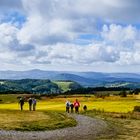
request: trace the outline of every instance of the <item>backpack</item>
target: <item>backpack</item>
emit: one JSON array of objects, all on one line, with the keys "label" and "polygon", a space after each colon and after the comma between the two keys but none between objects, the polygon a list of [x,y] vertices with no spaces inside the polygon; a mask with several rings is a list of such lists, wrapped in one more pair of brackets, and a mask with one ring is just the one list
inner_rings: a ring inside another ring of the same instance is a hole
[{"label": "backpack", "polygon": [[24,104],[24,102],[23,98],[20,98],[19,102],[20,104]]},{"label": "backpack", "polygon": [[73,104],[70,105],[72,109],[74,106]]},{"label": "backpack", "polygon": [[69,107],[69,102],[67,102],[66,105],[66,107]]},{"label": "backpack", "polygon": [[32,104],[32,99],[30,97],[28,102],[30,103],[28,104]]},{"label": "backpack", "polygon": [[32,99],[34,100],[32,101],[35,106],[36,104],[36,99]]},{"label": "backpack", "polygon": [[75,106],[76,107],[80,106],[79,105],[76,101]]}]

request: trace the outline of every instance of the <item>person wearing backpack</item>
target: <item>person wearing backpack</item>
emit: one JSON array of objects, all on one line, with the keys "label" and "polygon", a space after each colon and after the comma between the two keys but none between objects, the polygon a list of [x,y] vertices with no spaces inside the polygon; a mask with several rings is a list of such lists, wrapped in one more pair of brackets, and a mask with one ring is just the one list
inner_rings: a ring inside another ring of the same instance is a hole
[{"label": "person wearing backpack", "polygon": [[66,101],[66,112],[68,112],[69,114],[70,102],[68,101]]},{"label": "person wearing backpack", "polygon": [[79,113],[79,110],[80,104],[77,98],[75,102],[74,101],[75,113]]},{"label": "person wearing backpack", "polygon": [[24,100],[24,98],[22,96],[19,101],[21,112],[23,110]]}]

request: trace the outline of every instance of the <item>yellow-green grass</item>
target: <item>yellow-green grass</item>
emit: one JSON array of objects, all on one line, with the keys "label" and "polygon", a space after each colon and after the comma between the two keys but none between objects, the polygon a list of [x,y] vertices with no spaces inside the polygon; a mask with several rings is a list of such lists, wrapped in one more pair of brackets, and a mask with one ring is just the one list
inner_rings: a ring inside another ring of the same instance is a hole
[{"label": "yellow-green grass", "polygon": [[68,117],[66,114],[62,113],[55,112],[37,111],[26,111],[8,110],[0,110],[0,129],[5,130],[12,130],[29,131],[46,130],[50,130],[54,129],[67,127],[70,126],[74,126],[76,125],[76,121],[72,118]]},{"label": "yellow-green grass", "polygon": [[[66,100],[68,100],[72,103],[74,102],[76,98],[80,101],[81,107],[80,106],[80,111],[82,111],[83,106],[87,104],[88,110],[92,110],[94,109],[99,110],[103,110],[107,112],[122,112],[126,113],[132,111],[133,111],[134,106],[140,106],[140,95],[130,96],[129,96],[125,98],[117,96],[112,96],[104,98],[106,99],[99,98],[95,98],[95,97],[91,95],[92,96],[87,96],[83,95],[81,96],[77,95],[77,96],[66,97],[62,97],[62,95],[59,99],[58,97],[52,99],[50,98],[46,98],[37,102],[37,110],[54,111],[65,111],[65,104]],[[19,110],[19,104],[17,103],[18,101],[15,103],[6,103],[0,104],[0,110],[8,109],[11,110]],[[28,103],[26,102],[25,101],[24,110],[28,110]]]}]

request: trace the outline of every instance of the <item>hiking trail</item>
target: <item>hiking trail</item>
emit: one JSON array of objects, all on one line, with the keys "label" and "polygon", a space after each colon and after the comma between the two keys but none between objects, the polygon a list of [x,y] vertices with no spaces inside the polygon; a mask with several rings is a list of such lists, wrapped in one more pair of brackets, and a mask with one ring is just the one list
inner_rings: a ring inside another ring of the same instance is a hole
[{"label": "hiking trail", "polygon": [[93,140],[99,135],[104,133],[108,127],[107,123],[105,121],[98,119],[92,118],[87,116],[74,114],[70,114],[69,116],[74,118],[77,122],[78,123],[77,126],[54,130],[44,131],[32,131],[28,132],[16,131],[10,131],[0,130],[0,140],[36,140]]}]

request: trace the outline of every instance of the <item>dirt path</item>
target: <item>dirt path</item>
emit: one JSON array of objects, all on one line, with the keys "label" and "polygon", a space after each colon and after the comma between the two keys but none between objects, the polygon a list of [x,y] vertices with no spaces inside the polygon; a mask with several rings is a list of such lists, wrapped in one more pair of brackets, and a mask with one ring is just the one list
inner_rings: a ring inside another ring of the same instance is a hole
[{"label": "dirt path", "polygon": [[107,125],[104,121],[97,119],[96,119],[81,115],[72,115],[72,117],[74,117],[78,123],[79,124],[75,127],[67,128],[56,130],[49,131],[29,132],[10,131],[0,131],[0,140],[93,140],[97,137],[95,136],[102,134],[106,130],[108,126]]}]

